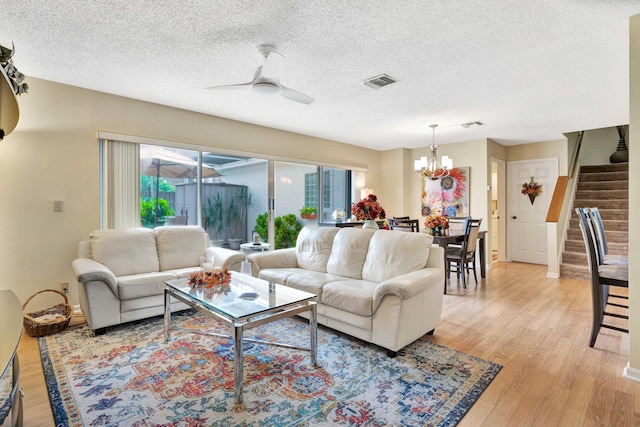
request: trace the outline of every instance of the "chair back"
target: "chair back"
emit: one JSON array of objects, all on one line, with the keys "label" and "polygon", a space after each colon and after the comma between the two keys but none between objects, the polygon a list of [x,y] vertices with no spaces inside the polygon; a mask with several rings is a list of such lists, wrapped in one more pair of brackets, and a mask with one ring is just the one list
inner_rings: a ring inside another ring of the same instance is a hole
[{"label": "chair back", "polygon": [[404,216],[398,217],[394,216],[393,219],[395,220],[399,220],[403,221],[406,220],[410,220],[410,217],[408,216]]},{"label": "chair back", "polygon": [[408,232],[419,232],[419,222],[417,219],[413,220],[409,219],[388,219],[387,221],[391,230],[403,231]]},{"label": "chair back", "polygon": [[467,236],[465,239],[466,242],[465,253],[469,255],[474,254],[476,250],[479,231],[480,225],[483,219],[469,219],[469,231]]},{"label": "chair back", "polygon": [[588,215],[590,218],[593,226],[594,232],[594,236],[598,243],[598,250],[600,259],[604,259],[604,255],[608,254],[608,250],[605,232],[599,210],[596,206],[589,209]]},{"label": "chair back", "polygon": [[448,217],[449,227],[449,235],[457,235],[468,234],[467,228],[471,219],[470,217]]},{"label": "chair back", "polygon": [[595,269],[595,278],[598,275],[597,266],[600,265],[600,261],[596,247],[595,240],[593,234],[592,224],[588,216],[585,208],[576,208],[575,210],[578,215],[579,223],[583,238],[587,255],[588,264],[592,279],[594,276],[594,267]]}]

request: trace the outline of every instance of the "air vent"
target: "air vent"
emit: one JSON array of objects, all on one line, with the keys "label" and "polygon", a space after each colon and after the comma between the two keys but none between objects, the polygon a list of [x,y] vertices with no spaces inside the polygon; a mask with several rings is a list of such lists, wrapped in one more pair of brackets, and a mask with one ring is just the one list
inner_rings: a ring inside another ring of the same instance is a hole
[{"label": "air vent", "polygon": [[370,78],[362,82],[366,86],[374,89],[378,89],[380,88],[397,82],[397,80],[385,74],[383,74]]},{"label": "air vent", "polygon": [[485,125],[485,123],[478,121],[474,121],[476,122],[470,122],[461,124],[462,127],[467,128],[471,127],[472,126],[481,126]]}]

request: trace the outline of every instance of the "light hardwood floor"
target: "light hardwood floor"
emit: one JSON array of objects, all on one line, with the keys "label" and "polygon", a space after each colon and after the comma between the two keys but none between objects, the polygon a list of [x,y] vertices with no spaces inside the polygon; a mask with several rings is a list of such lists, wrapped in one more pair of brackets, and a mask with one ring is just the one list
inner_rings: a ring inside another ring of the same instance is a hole
[{"label": "light hardwood floor", "polygon": [[[496,263],[488,271],[486,279],[476,287],[472,277],[470,286],[465,290],[458,287],[454,278],[445,297],[441,323],[429,340],[502,365],[503,369],[463,419],[459,426],[640,426],[640,384],[621,377],[628,360],[628,336],[615,331],[603,330],[598,337],[595,348],[588,348],[591,319],[590,291],[588,281],[567,279],[547,279],[545,266],[514,263]],[[24,389],[25,427],[54,427],[38,352],[37,339],[24,335],[19,347],[22,372],[21,382]]]}]

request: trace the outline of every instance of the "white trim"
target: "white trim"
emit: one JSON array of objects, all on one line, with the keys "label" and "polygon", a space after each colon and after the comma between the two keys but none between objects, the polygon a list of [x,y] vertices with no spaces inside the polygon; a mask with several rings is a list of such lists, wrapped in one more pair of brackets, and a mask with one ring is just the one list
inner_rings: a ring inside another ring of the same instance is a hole
[{"label": "white trim", "polygon": [[233,150],[210,146],[196,144],[192,144],[175,141],[165,140],[103,131],[98,131],[97,134],[98,139],[114,140],[140,144],[154,145],[168,147],[202,151],[238,156],[249,157],[253,157],[266,160],[272,160],[289,162],[345,169],[361,172],[367,172],[368,168],[362,165],[330,163],[314,160],[270,155],[263,153],[257,153],[238,150]]},{"label": "white trim", "polygon": [[624,378],[629,379],[633,381],[640,382],[640,370],[635,368],[630,367],[630,362],[628,362],[626,367],[624,368],[623,375]]}]

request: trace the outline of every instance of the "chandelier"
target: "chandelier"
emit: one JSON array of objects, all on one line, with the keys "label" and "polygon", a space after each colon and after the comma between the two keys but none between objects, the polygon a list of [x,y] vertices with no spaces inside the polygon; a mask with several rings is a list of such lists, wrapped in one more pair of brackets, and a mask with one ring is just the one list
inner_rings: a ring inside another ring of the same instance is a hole
[{"label": "chandelier", "polygon": [[418,175],[423,178],[427,178],[433,180],[437,180],[449,175],[449,171],[453,165],[452,159],[447,156],[442,156],[442,165],[437,159],[437,151],[438,145],[435,144],[435,128],[439,125],[435,124],[431,124],[432,132],[433,136],[432,143],[429,147],[431,153],[430,158],[424,157],[420,157],[420,159],[414,161],[414,169]]}]

